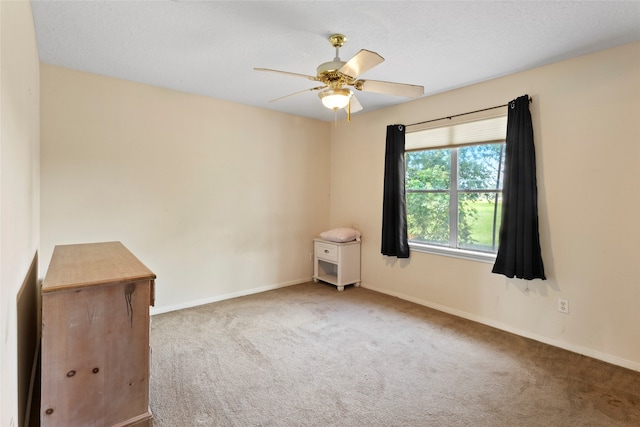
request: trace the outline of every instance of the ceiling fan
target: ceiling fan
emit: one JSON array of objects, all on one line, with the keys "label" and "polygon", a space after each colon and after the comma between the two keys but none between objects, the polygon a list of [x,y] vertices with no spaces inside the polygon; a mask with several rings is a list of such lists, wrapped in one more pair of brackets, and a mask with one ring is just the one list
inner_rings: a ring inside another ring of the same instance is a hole
[{"label": "ceiling fan", "polygon": [[254,68],[254,70],[272,72],[305,78],[309,80],[321,82],[323,85],[296,92],[270,101],[275,102],[303,93],[313,91],[319,91],[318,94],[324,106],[335,111],[347,107],[348,114],[362,110],[363,108],[349,87],[352,87],[360,91],[371,92],[415,98],[421,97],[424,93],[423,86],[383,81],[358,79],[358,76],[383,62],[384,58],[378,54],[363,48],[348,61],[342,61],[339,57],[339,48],[343,46],[347,38],[341,34],[334,34],[329,37],[329,41],[336,50],[336,55],[333,60],[319,65],[315,76],[264,68]]}]

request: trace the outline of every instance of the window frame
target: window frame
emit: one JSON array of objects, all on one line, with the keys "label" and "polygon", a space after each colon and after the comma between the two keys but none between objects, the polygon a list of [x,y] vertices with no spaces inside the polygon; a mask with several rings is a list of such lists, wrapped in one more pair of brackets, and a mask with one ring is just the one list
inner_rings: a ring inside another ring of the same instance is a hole
[{"label": "window frame", "polygon": [[443,145],[429,146],[422,148],[410,148],[405,153],[440,149],[450,149],[450,169],[449,190],[405,190],[406,193],[449,193],[449,214],[450,230],[448,246],[410,240],[408,242],[410,249],[414,251],[486,263],[494,263],[497,253],[488,252],[464,248],[457,248],[457,233],[459,216],[458,201],[458,194],[475,192],[488,193],[501,193],[503,189],[461,190],[458,187],[458,149],[466,146],[477,145],[504,144],[506,139],[506,113],[489,112],[480,116],[476,115],[443,125],[431,125],[407,132],[408,134],[425,130],[441,128],[452,128],[457,124],[481,121],[496,118],[504,118],[504,137],[497,139],[484,140],[476,142],[457,144],[450,142]]}]

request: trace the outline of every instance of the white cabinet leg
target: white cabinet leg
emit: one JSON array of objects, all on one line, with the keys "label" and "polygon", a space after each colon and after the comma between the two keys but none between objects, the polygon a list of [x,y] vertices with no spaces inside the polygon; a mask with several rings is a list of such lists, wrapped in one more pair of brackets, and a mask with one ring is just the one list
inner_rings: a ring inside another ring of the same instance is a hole
[{"label": "white cabinet leg", "polygon": [[355,284],[354,282],[354,287],[360,287],[360,282],[356,282]]},{"label": "white cabinet leg", "polygon": [[344,290],[344,286],[337,286],[338,291],[342,291]]}]

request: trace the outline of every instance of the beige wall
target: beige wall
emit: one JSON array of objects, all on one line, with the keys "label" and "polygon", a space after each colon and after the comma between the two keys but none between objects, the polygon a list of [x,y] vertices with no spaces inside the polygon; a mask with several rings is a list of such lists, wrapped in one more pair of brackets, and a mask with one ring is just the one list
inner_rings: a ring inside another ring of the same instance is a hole
[{"label": "beige wall", "polygon": [[329,134],[330,124],[227,102],[42,64],[41,69],[42,103],[42,211],[41,215],[42,239],[40,261],[44,271],[49,262],[54,245],[87,242],[120,240],[157,274],[155,313],[294,283],[310,280],[313,271],[309,255],[312,249],[312,238],[329,225]]},{"label": "beige wall", "polygon": [[30,2],[25,1],[13,2],[1,1],[0,6],[0,66],[1,70],[0,95],[0,285],[0,426],[18,426],[18,382],[16,298],[19,290],[28,275],[30,266],[37,252],[39,243],[39,64]]},{"label": "beige wall", "polygon": [[[362,260],[363,286],[398,296],[640,371],[640,221],[640,190],[640,42],[417,100],[400,106],[354,116],[350,125],[333,131],[331,157],[331,225],[352,224],[363,231]],[[386,124],[413,123],[502,104],[523,94],[530,94],[537,157],[541,243],[548,280],[527,282],[490,274],[491,264],[413,252],[410,259],[400,261],[380,255],[382,189]],[[558,313],[557,302],[558,297],[570,300],[570,315]]]},{"label": "beige wall", "polygon": [[[41,264],[46,267],[54,244],[120,239],[158,274],[158,311],[162,311],[297,282],[310,278],[312,267],[308,259],[311,237],[329,226],[352,225],[363,230],[363,285],[526,336],[634,369],[640,369],[639,255],[640,227],[637,221],[640,197],[640,44],[636,43],[425,98],[388,109],[354,115],[351,123],[334,125],[42,64],[42,227]],[[393,123],[412,123],[501,104],[526,93],[531,96],[537,154],[542,251],[549,280],[527,282],[490,274],[491,264],[413,252],[409,260],[397,261],[379,255],[385,127]],[[570,300],[571,314],[561,314],[556,309],[558,297]]]}]

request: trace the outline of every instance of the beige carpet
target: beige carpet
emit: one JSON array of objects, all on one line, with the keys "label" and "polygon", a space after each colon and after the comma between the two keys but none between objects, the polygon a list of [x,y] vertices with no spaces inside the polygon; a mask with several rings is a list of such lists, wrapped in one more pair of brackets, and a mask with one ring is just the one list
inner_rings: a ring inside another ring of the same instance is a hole
[{"label": "beige carpet", "polygon": [[348,286],[343,293],[328,285],[309,283],[152,317],[152,347],[151,406],[157,426],[547,426],[640,426],[640,373],[620,368],[372,291]]}]

